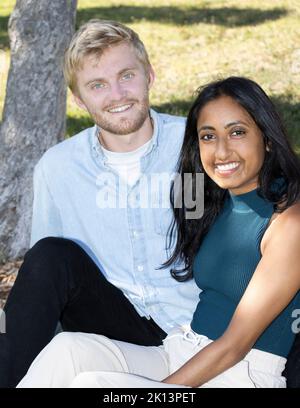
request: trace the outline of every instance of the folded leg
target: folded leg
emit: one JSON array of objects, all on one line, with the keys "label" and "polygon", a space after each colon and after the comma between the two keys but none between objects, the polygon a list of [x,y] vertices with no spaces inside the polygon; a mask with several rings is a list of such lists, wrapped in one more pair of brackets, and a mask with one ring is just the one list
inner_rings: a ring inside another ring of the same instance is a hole
[{"label": "folded leg", "polygon": [[55,337],[42,351],[33,362],[23,380],[18,384],[18,388],[36,388],[43,387],[47,388],[52,387],[58,388],[69,387],[71,383],[80,373],[98,371],[107,371],[138,374],[147,376],[156,380],[161,380],[169,375],[168,364],[166,354],[162,348],[153,346],[142,346],[110,339],[104,336],[94,334],[82,333],[62,332]]}]

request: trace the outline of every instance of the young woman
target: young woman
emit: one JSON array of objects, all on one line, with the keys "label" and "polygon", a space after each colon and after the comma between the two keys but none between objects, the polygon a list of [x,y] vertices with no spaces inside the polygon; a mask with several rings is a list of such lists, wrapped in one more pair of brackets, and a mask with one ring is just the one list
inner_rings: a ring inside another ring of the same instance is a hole
[{"label": "young woman", "polygon": [[[107,360],[114,361],[98,372],[93,367],[89,372],[80,374],[79,364],[69,361],[72,366],[68,380],[72,387],[171,387],[175,385],[189,387],[286,387],[285,379],[282,375],[288,355],[296,335],[295,318],[292,311],[300,308],[300,170],[297,158],[290,147],[278,115],[272,103],[260,86],[246,78],[232,77],[208,84],[200,91],[189,113],[179,165],[182,181],[186,173],[204,172],[204,215],[199,219],[186,219],[186,208],[173,208],[175,217],[176,244],[168,265],[184,260],[185,270],[173,270],[173,278],[182,281],[194,277],[202,292],[190,326],[174,329],[166,338],[161,347],[144,347],[116,341],[100,336],[78,333],[68,334],[68,353],[74,355],[86,344],[101,343]],[[33,364],[20,386],[35,386],[34,381],[39,375],[39,366],[50,364],[60,342],[51,346]]]}]

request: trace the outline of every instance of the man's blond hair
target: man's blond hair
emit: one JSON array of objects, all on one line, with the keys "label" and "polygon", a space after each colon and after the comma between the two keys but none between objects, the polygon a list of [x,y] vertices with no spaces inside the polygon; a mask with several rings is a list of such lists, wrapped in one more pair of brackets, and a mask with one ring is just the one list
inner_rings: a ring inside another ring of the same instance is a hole
[{"label": "man's blond hair", "polygon": [[116,21],[92,19],[85,24],[75,33],[65,54],[64,65],[64,73],[65,79],[72,92],[76,92],[76,72],[82,68],[84,58],[92,55],[99,59],[103,53],[108,47],[118,45],[122,43],[127,43],[133,46],[136,53],[137,57],[144,67],[147,73],[149,70],[150,64],[148,55],[144,45],[137,34],[131,29]]}]

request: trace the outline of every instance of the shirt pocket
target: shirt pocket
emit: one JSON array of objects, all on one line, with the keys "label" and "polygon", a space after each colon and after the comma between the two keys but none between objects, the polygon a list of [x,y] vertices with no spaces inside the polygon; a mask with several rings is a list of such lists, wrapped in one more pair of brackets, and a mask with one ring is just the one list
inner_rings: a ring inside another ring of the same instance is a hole
[{"label": "shirt pocket", "polygon": [[158,234],[166,237],[171,226],[173,219],[173,212],[171,208],[155,208],[151,210],[153,211],[154,226],[154,232]]}]

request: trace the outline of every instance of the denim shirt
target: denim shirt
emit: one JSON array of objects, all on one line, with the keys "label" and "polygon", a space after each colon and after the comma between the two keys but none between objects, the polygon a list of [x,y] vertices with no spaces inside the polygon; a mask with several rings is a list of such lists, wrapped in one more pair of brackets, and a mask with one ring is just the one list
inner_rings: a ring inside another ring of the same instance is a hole
[{"label": "denim shirt", "polygon": [[122,291],[141,316],[151,317],[167,333],[175,326],[190,323],[193,312],[198,302],[199,290],[193,280],[182,283],[175,281],[170,274],[170,268],[158,269],[167,259],[170,252],[166,245],[166,235],[172,219],[169,198],[171,176],[175,173],[178,158],[182,143],[185,124],[184,118],[157,113],[151,109],[154,128],[153,135],[148,149],[141,159],[141,176],[133,186],[122,183],[116,172],[106,164],[106,158],[97,137],[98,127],[89,128],[49,149],[36,165],[34,173],[34,195],[31,246],[44,237],[51,236],[68,238],[78,243],[91,257],[108,280]]}]

